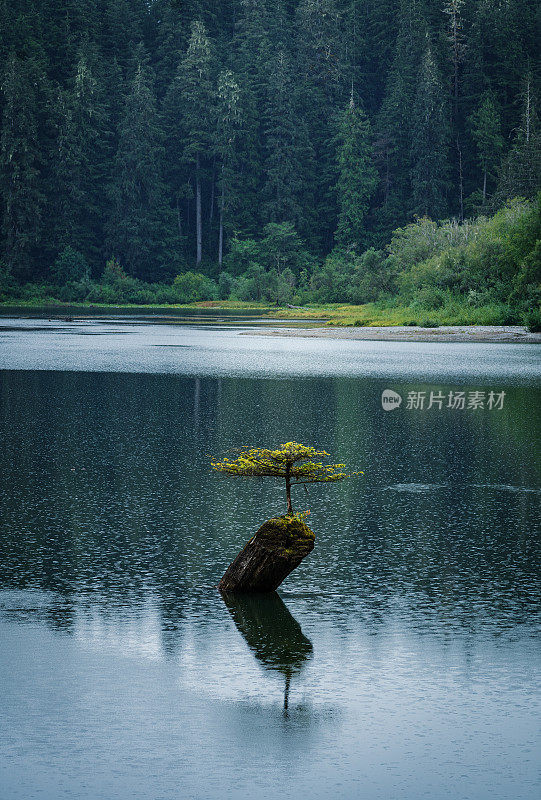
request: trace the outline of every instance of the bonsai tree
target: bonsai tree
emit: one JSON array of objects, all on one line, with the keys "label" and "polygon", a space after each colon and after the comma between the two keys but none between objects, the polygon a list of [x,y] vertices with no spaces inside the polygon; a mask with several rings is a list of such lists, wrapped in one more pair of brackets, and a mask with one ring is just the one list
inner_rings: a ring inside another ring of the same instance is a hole
[{"label": "bonsai tree", "polygon": [[281,445],[275,450],[247,447],[240,449],[238,456],[233,460],[225,458],[221,461],[211,461],[213,470],[231,477],[271,477],[284,479],[287,502],[287,515],[293,515],[291,496],[291,486],[299,484],[335,482],[351,476],[344,472],[345,464],[325,464],[319,460],[328,457],[329,453],[295,442],[289,442]]}]

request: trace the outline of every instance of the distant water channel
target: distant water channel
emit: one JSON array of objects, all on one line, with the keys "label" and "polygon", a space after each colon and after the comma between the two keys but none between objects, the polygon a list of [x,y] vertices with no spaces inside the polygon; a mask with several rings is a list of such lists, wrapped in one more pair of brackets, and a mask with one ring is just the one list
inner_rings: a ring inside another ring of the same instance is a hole
[{"label": "distant water channel", "polygon": [[[111,320],[72,322],[0,319],[0,687],[0,797],[4,800],[176,800],[332,798],[378,800],[534,800],[540,794],[540,542],[541,478],[540,455],[541,359],[536,345],[456,344],[344,341],[261,336],[247,326]],[[209,457],[244,444],[275,445],[292,439],[319,446],[364,475],[338,485],[296,489],[296,508],[309,511],[317,547],[273,596],[222,600],[215,587],[227,565],[263,520],[284,510],[283,487],[272,482],[222,480],[209,470]],[[386,388],[403,398],[396,410],[383,411],[381,397]]]}]

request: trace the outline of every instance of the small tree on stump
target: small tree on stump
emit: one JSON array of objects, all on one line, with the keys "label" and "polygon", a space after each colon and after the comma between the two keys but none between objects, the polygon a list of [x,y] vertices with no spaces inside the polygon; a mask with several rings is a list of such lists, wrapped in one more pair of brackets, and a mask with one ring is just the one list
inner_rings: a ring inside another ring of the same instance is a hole
[{"label": "small tree on stump", "polygon": [[291,486],[299,484],[334,482],[349,477],[343,470],[344,464],[325,464],[318,459],[327,457],[329,453],[294,442],[289,442],[274,450],[243,447],[234,460],[211,461],[214,470],[231,477],[273,477],[285,480],[287,512],[284,516],[266,520],[227,569],[219,584],[221,593],[239,592],[250,593],[275,591],[287,575],[313,550],[315,535],[305,523],[301,515],[294,515],[291,499]]},{"label": "small tree on stump", "polygon": [[284,479],[287,499],[287,515],[294,514],[291,498],[291,486],[299,484],[335,482],[351,476],[342,471],[345,468],[345,464],[326,464],[318,460],[329,455],[326,451],[320,450],[294,442],[287,442],[275,450],[243,447],[235,460],[225,458],[221,461],[211,461],[213,470],[231,477],[271,477]]}]

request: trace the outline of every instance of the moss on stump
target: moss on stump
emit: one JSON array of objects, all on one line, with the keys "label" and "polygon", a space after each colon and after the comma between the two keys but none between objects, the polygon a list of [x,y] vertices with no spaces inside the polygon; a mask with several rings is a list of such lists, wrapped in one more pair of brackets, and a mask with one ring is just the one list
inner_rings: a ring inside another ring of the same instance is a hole
[{"label": "moss on stump", "polygon": [[286,515],[268,520],[263,524],[227,569],[218,587],[223,592],[233,592],[254,593],[275,591],[281,583],[301,562],[314,548],[315,534],[299,517]]}]

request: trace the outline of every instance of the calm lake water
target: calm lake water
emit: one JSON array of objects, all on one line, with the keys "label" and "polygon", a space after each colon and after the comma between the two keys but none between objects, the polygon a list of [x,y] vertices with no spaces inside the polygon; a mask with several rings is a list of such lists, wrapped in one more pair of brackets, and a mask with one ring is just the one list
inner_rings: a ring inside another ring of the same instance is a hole
[{"label": "calm lake water", "polygon": [[[385,343],[257,336],[248,328],[87,321],[71,323],[0,320],[0,484],[3,498],[0,513],[0,797],[4,800],[166,800],[238,798],[362,798],[368,800],[532,800],[540,795],[539,679],[541,566],[539,557],[541,359],[536,345]],[[296,508],[309,511],[317,547],[275,595],[223,601],[215,586],[229,562],[267,516],[284,511],[283,487],[270,481],[227,480],[210,473],[208,457],[245,444],[277,445],[290,439],[316,445],[365,475],[338,485],[296,489]],[[484,391],[484,408],[448,408],[449,394],[461,391],[472,405]],[[404,401],[392,412],[382,410],[382,390],[399,392]],[[422,393],[424,409],[407,407]]]}]

